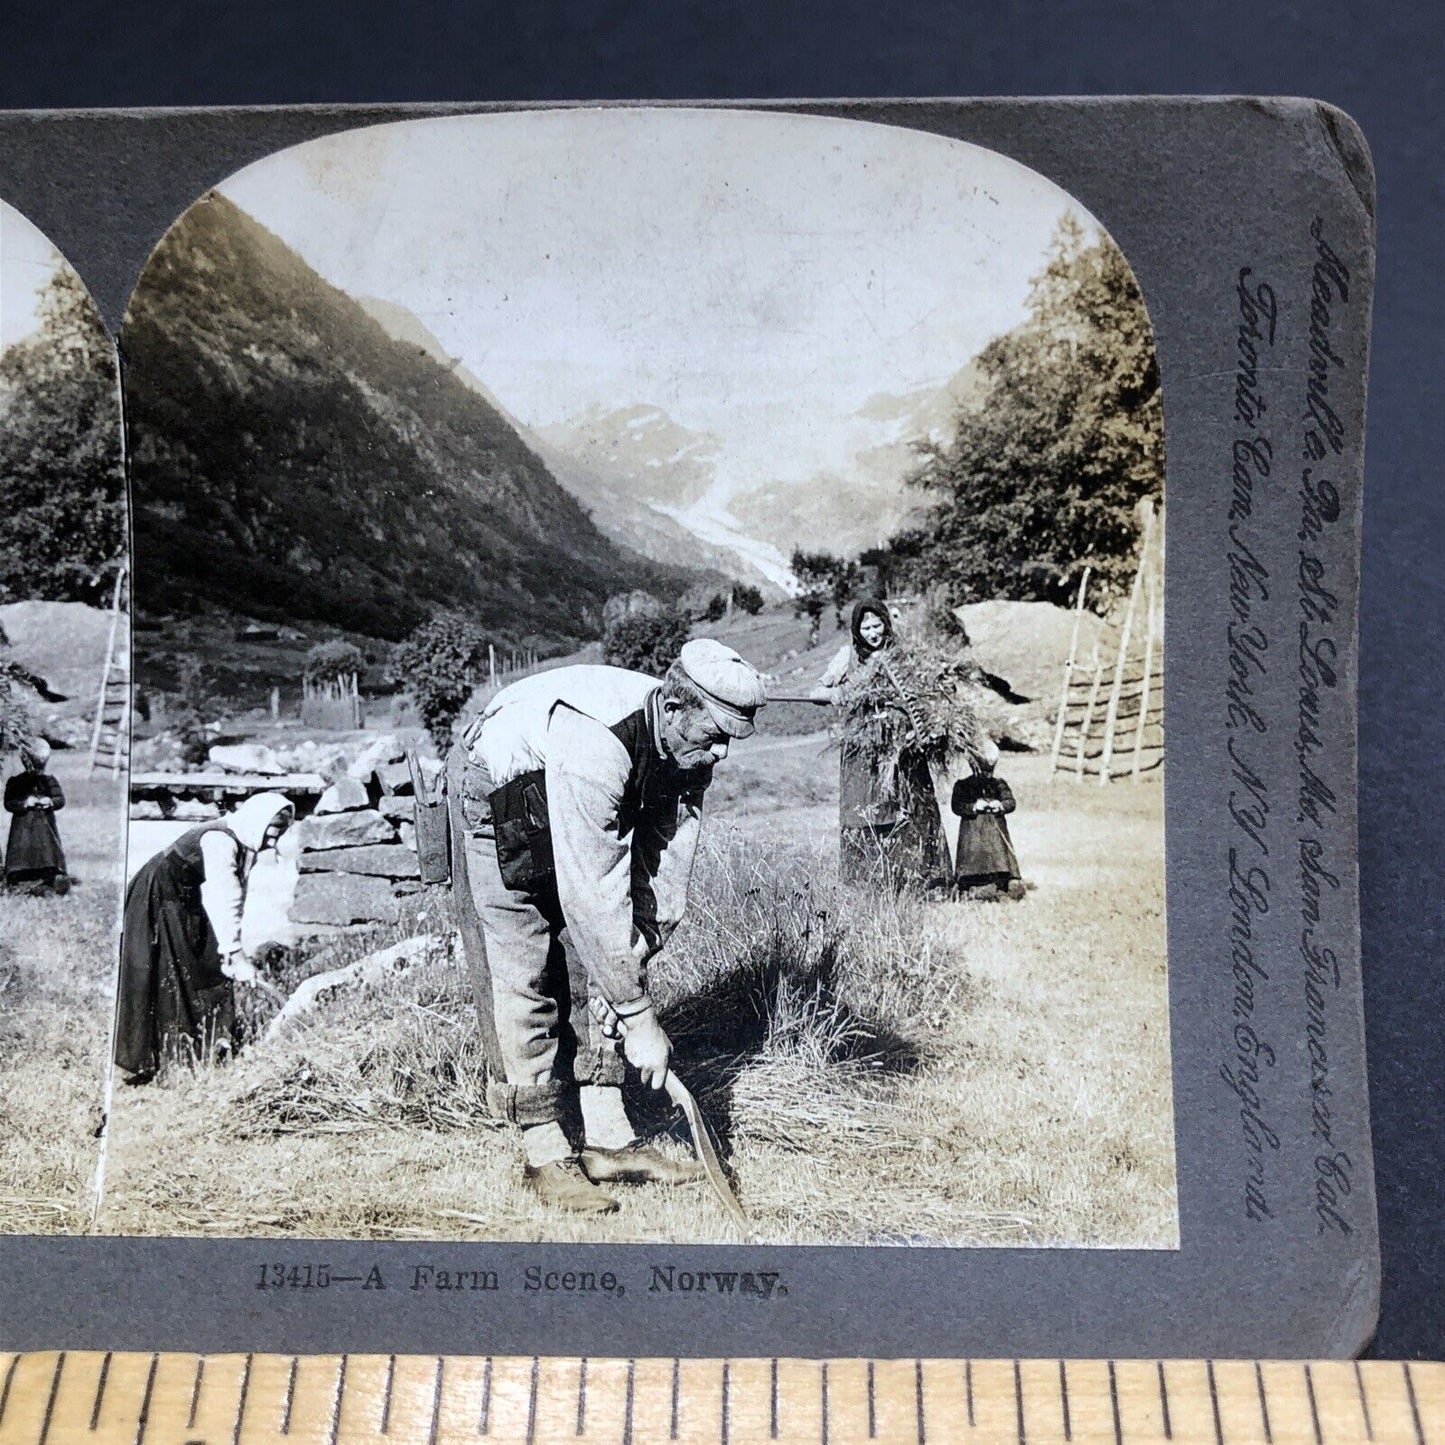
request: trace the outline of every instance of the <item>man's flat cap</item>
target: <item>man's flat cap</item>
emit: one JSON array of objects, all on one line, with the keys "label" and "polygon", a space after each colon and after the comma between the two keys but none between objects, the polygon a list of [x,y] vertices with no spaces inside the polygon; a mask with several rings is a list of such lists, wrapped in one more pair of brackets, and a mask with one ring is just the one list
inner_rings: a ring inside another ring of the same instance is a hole
[{"label": "man's flat cap", "polygon": [[712,718],[724,733],[735,738],[748,738],[755,730],[754,716],[767,700],[765,687],[759,672],[735,651],[715,639],[699,638],[684,644],[679,656],[681,667],[701,694]]}]

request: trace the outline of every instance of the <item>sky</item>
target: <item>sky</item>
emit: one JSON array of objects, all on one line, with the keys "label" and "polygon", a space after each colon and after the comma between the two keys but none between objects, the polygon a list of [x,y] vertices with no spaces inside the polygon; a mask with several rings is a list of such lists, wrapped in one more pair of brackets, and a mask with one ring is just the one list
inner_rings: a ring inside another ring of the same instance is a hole
[{"label": "sky", "polygon": [[1089,216],[1052,182],[998,153],[889,126],[759,112],[585,109],[392,123],[313,141],[247,167],[217,187],[342,290],[404,305],[521,420],[534,428],[573,418],[593,406],[656,405],[684,425],[719,439],[718,500],[767,478],[786,481],[844,469],[860,447],[879,440],[856,415],[869,397],[939,387],[996,335],[1022,320],[1028,288],[1063,212]]},{"label": "sky", "polygon": [[4,202],[0,202],[0,352],[33,332],[39,324],[37,311],[38,293],[61,263],[60,254],[48,239],[19,212]]}]

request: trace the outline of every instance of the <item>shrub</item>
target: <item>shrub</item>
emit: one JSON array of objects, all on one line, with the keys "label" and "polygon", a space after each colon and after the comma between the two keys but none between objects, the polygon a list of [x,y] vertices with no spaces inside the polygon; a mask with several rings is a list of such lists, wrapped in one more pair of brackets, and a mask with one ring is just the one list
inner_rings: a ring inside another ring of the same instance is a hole
[{"label": "shrub", "polygon": [[606,662],[617,667],[659,676],[675,661],[690,635],[690,620],[676,610],[654,614],[635,614],[620,618],[608,626],[603,638],[603,654]]},{"label": "shrub", "polygon": [[395,649],[394,665],[416,704],[429,733],[442,753],[450,746],[452,727],[480,677],[487,652],[487,638],[479,624],[463,613],[444,611],[419,627]]},{"label": "shrub", "polygon": [[322,683],[335,681],[356,673],[359,681],[366,668],[366,659],[360,648],[345,640],[334,639],[317,643],[308,651],[304,665],[304,677],[310,683]]},{"label": "shrub", "polygon": [[699,616],[702,621],[711,623],[722,619],[726,614],[728,603],[727,599],[722,593],[716,593],[709,600]]},{"label": "shrub", "polygon": [[748,584],[734,584],[733,597],[735,605],[751,616],[761,612],[764,605],[764,596],[758,587]]}]

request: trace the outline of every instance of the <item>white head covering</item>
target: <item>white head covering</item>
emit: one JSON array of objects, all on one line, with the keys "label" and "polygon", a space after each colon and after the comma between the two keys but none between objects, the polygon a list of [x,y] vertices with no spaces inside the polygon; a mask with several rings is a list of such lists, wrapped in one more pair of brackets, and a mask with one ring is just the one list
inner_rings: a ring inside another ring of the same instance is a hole
[{"label": "white head covering", "polygon": [[239,841],[254,853],[260,850],[267,830],[282,813],[294,815],[294,805],[284,795],[268,792],[254,795],[249,798],[225,818],[226,825]]},{"label": "white head covering", "polygon": [[43,770],[51,756],[51,748],[49,744],[44,738],[37,736],[27,742],[21,749],[22,759],[33,765],[35,770]]}]

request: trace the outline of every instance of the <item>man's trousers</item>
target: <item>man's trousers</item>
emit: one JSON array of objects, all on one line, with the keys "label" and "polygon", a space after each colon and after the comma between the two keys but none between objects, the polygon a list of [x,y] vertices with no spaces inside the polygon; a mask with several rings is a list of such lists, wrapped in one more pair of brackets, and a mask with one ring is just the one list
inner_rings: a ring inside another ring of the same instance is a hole
[{"label": "man's trousers", "polygon": [[524,893],[507,887],[501,879],[488,797],[494,788],[483,767],[458,744],[448,758],[453,895],[469,971],[472,978],[489,1068],[506,1083],[488,1091],[496,1112],[523,1127],[559,1121],[570,1133],[577,1130],[576,1096],[578,1084],[621,1085],[625,1071],[621,1055],[602,1038],[589,1012],[587,970],[571,945],[554,884]]}]

